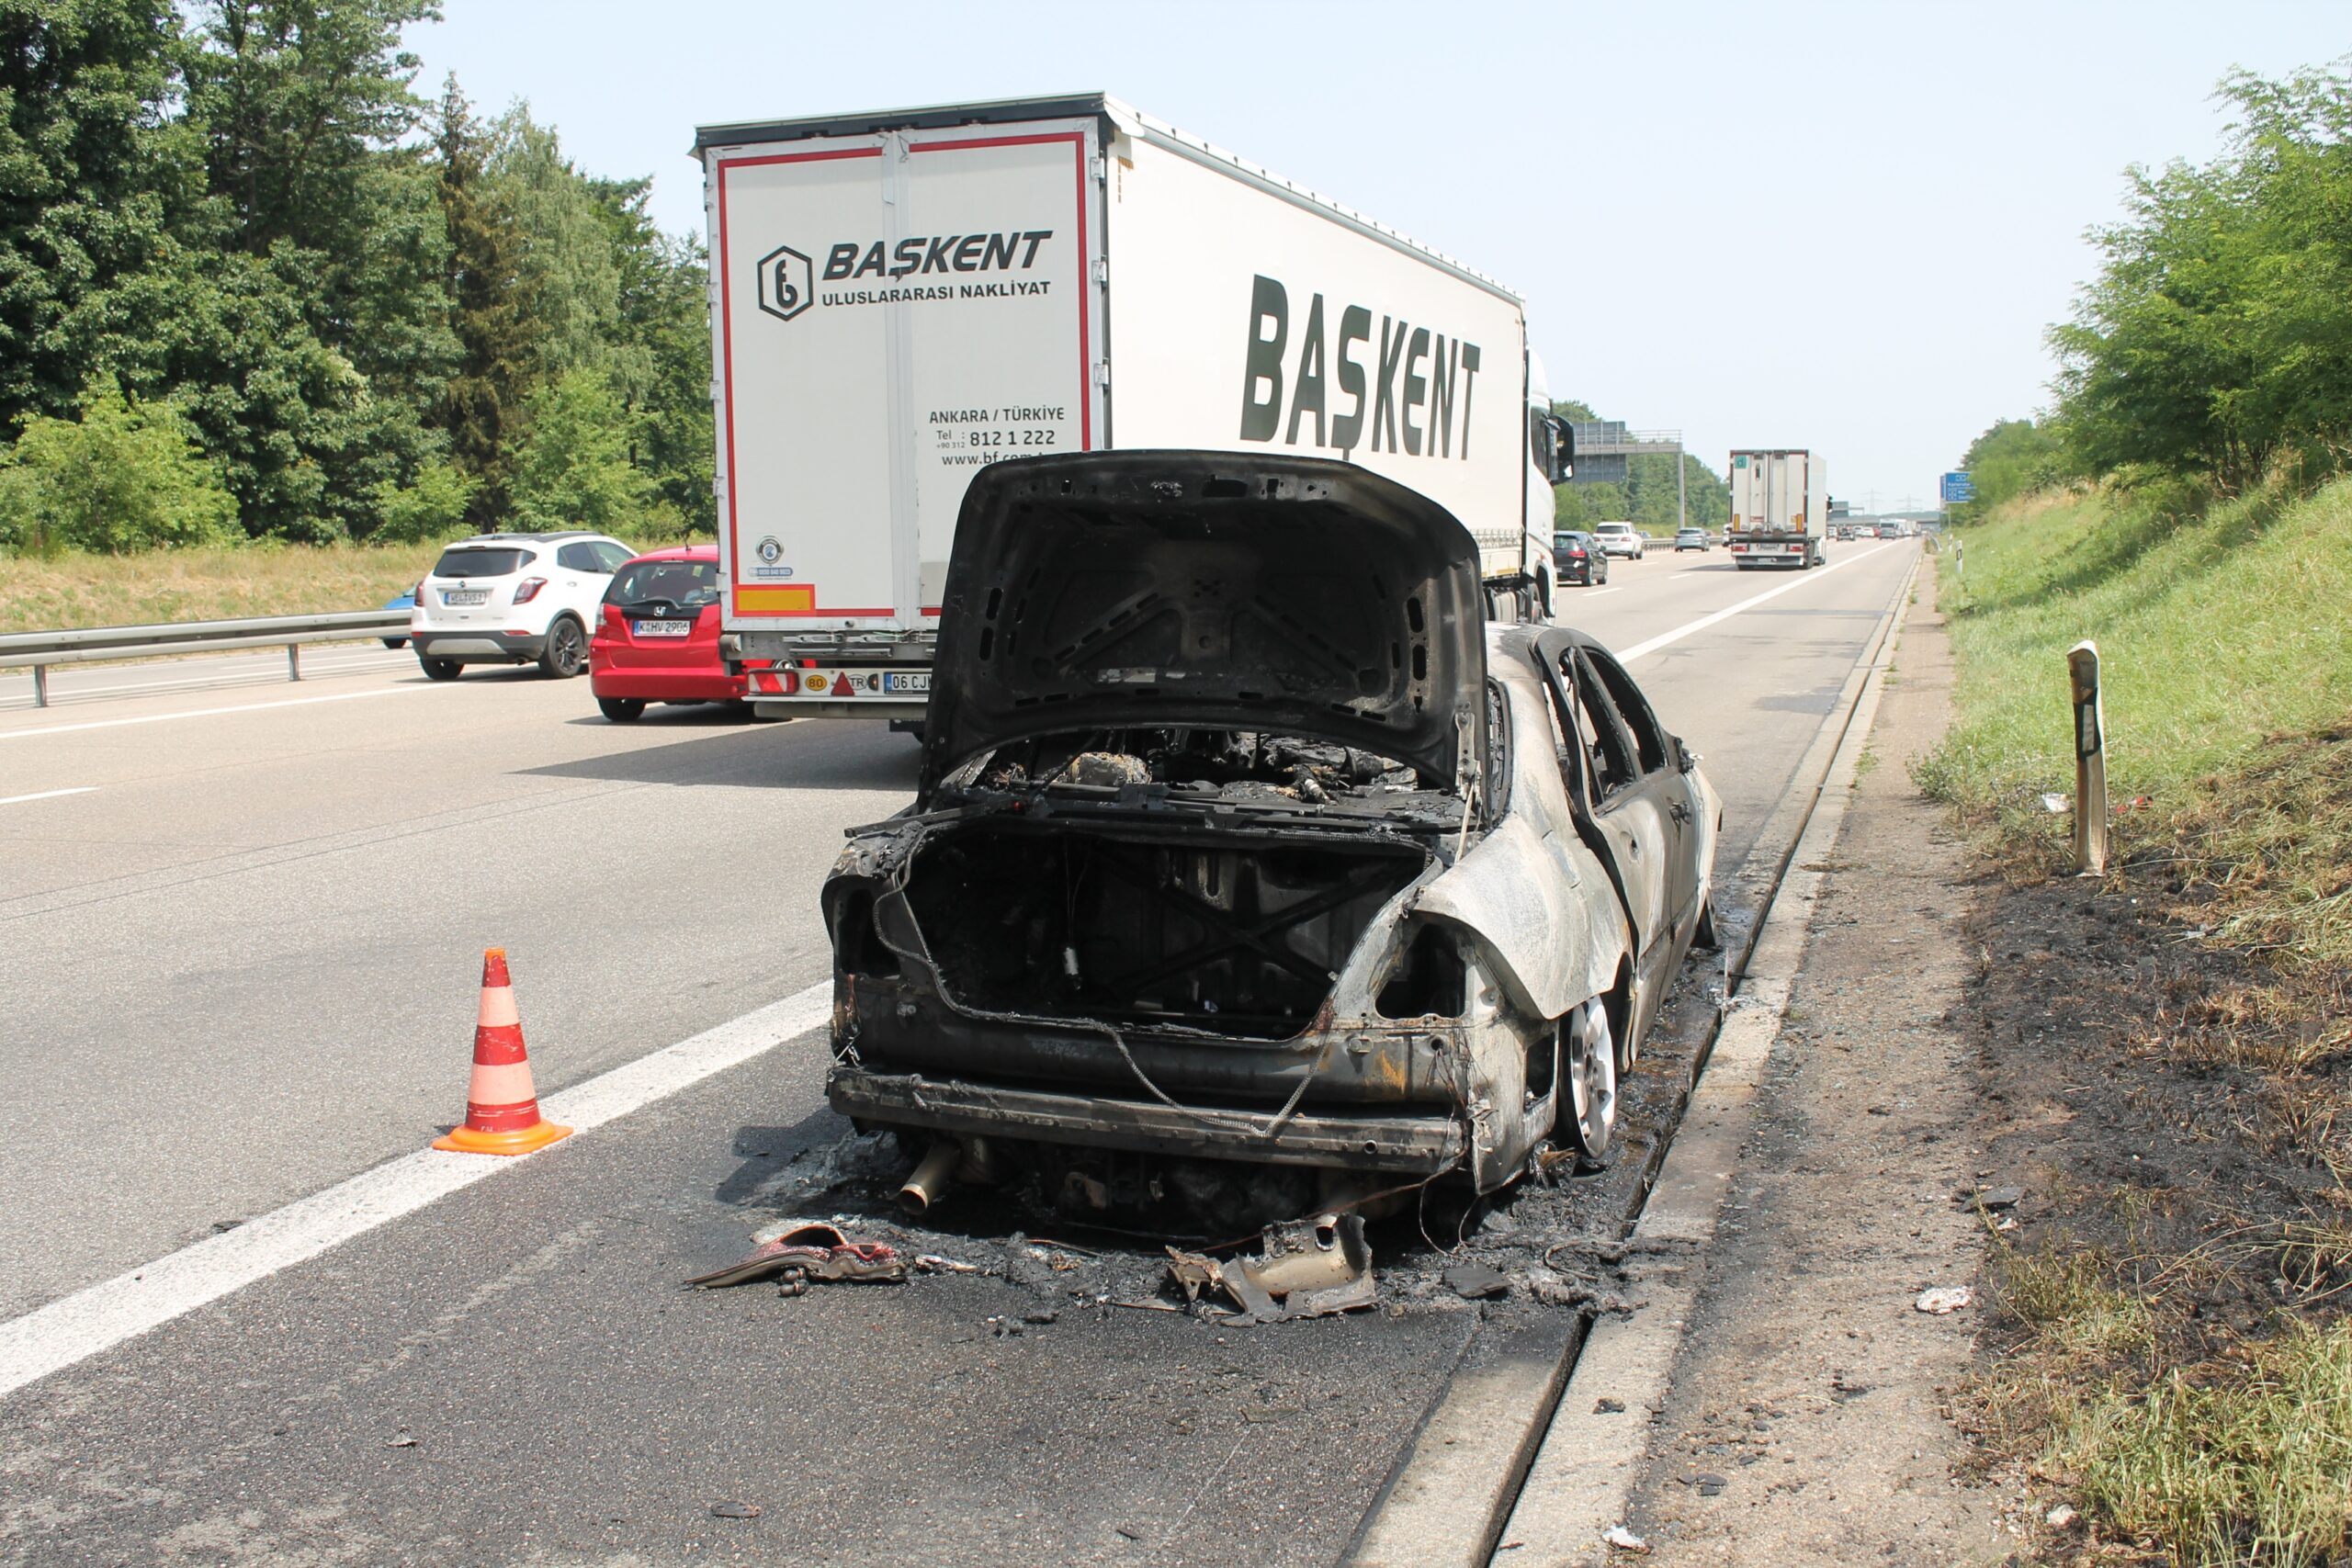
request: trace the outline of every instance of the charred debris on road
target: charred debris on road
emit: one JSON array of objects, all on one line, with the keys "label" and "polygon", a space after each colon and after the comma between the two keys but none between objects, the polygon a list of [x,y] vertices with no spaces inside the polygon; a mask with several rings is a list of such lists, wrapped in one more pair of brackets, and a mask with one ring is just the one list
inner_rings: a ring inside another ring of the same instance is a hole
[{"label": "charred debris on road", "polygon": [[1377,1308],[1392,1314],[1531,1305],[1589,1312],[1634,1310],[1619,1266],[1629,1253],[1623,1232],[1646,1185],[1648,1127],[1634,1131],[1617,1165],[1575,1176],[1573,1160],[1551,1159],[1503,1193],[1479,1196],[1460,1181],[1413,1184],[1337,1208],[1314,1208],[1315,1185],[1280,1168],[1144,1156],[1067,1165],[1057,1184],[1033,1165],[1000,1186],[962,1181],[917,1216],[903,1193],[924,1164],[893,1132],[857,1133],[792,1154],[763,1179],[747,1206],[774,1218],[754,1229],[750,1255],[685,1283],[710,1289],[773,1280],[789,1297],[820,1284],[904,1283],[943,1274],[995,1278],[1019,1294],[989,1321],[999,1334],[1032,1331],[1069,1313],[1129,1309],[1184,1314],[1218,1325],[1265,1324]]},{"label": "charred debris on road", "polygon": [[[1646,1069],[1627,1083],[1616,1150],[1603,1169],[1580,1171],[1566,1151],[1546,1147],[1519,1183],[1482,1197],[1459,1177],[1411,1184],[1335,1211],[1315,1173],[1284,1167],[1068,1151],[1064,1164],[993,1171],[933,1167],[922,1213],[910,1214],[906,1187],[925,1180],[926,1144],[885,1131],[852,1133],[810,1145],[746,1127],[734,1150],[746,1162],[737,1200],[751,1219],[751,1253],[687,1283],[710,1288],[772,1282],[787,1297],[837,1280],[850,1288],[967,1276],[996,1280],[1009,1292],[1004,1307],[983,1314],[991,1333],[1014,1337],[1087,1314],[1146,1309],[1224,1325],[1311,1314],[1288,1300],[1290,1279],[1269,1315],[1207,1279],[1202,1262],[1238,1270],[1309,1245],[1352,1252],[1361,1235],[1368,1292],[1325,1308],[1389,1313],[1633,1312],[1644,1300],[1623,1267],[1636,1247],[1625,1238],[1685,1102],[1697,1058],[1716,1017],[1712,953],[1690,959],[1650,1040]],[[791,1250],[813,1244],[845,1251],[827,1269]],[[891,1266],[857,1265],[857,1251],[879,1247]],[[1310,1291],[1344,1281],[1310,1275]]]}]

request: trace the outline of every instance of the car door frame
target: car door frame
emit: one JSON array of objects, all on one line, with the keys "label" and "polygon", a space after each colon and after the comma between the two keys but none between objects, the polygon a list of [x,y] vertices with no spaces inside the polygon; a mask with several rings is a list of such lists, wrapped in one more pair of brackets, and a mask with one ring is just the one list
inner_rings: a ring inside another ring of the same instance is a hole
[{"label": "car door frame", "polygon": [[[1642,767],[1642,747],[1625,724],[1594,665],[1580,665],[1589,645],[1565,631],[1538,639],[1538,663],[1555,703],[1565,703],[1564,722],[1574,725],[1580,707],[1591,713],[1598,737],[1628,771],[1628,782],[1604,795],[1589,757],[1583,757],[1570,806],[1578,815],[1578,829],[1609,871],[1634,937],[1634,975],[1640,998],[1632,1025],[1645,1035],[1650,1016],[1672,979],[1672,965],[1696,927],[1696,886],[1687,897],[1677,885],[1677,867],[1691,866],[1691,830],[1696,820],[1689,778],[1680,766],[1684,749],[1643,701],[1660,749],[1658,766]],[[1621,664],[1615,667],[1635,694],[1640,692]],[[1583,728],[1576,727],[1579,752],[1583,752]]]},{"label": "car door frame", "polygon": [[[1655,739],[1660,758],[1657,768],[1644,770],[1644,786],[1657,797],[1670,832],[1665,865],[1667,902],[1671,937],[1666,958],[1681,950],[1696,931],[1704,891],[1699,873],[1697,847],[1707,827],[1700,820],[1706,805],[1686,760],[1690,754],[1679,737],[1666,728],[1633,677],[1614,657],[1595,645],[1578,649],[1597,677],[1605,707],[1624,726],[1630,721],[1645,725]],[[1639,752],[1639,737],[1630,736]],[[1613,671],[1617,684],[1606,679]]]},{"label": "car door frame", "polygon": [[[1617,890],[1634,937],[1636,987],[1647,997],[1657,995],[1662,954],[1673,952],[1673,911],[1668,907],[1665,863],[1673,843],[1667,812],[1647,785],[1653,777],[1640,771],[1638,747],[1607,702],[1586,704],[1582,680],[1574,668],[1580,643],[1566,631],[1540,634],[1535,640],[1536,663],[1565,733],[1573,738],[1579,762],[1568,795],[1580,833],[1601,859]],[[1604,749],[1612,750],[1628,773],[1627,782],[1604,795],[1585,746],[1578,713],[1589,711]]]}]

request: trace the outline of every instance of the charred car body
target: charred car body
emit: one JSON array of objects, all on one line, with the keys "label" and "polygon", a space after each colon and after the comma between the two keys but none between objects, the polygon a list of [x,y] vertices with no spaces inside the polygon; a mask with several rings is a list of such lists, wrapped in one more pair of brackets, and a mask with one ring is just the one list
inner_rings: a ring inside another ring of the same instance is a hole
[{"label": "charred car body", "polygon": [[836,963],[830,1102],[861,1124],[918,1130],[992,1159],[998,1145],[1136,1151],[1408,1179],[1464,1168],[1482,1192],[1505,1185],[1552,1139],[1602,1158],[1614,1123],[1616,1088],[1693,939],[1704,935],[1719,807],[1687,750],[1662,730],[1626,673],[1588,637],[1547,626],[1485,623],[1476,543],[1450,513],[1411,490],[1341,462],[1129,451],[1001,462],[974,479],[955,536],[918,799],[905,814],[854,833],[821,897]]}]

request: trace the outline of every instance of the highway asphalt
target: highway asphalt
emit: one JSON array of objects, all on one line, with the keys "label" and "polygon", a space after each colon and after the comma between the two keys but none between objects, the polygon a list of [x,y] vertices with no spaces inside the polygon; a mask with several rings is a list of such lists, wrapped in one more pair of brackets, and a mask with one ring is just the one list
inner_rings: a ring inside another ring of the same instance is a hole
[{"label": "highway asphalt", "polygon": [[[1343,1542],[1470,1328],[1469,1311],[1228,1331],[1147,1312],[1083,1313],[1004,1337],[987,1319],[1031,1304],[992,1279],[926,1279],[909,1288],[680,1295],[677,1280],[739,1254],[785,1161],[842,1134],[821,1100],[822,1037],[814,1032],[0,1399],[0,1562],[231,1561],[1328,1561]],[[0,716],[0,1321],[82,1290],[419,1148],[461,1111],[481,947],[507,947],[542,1092],[578,1083],[823,981],[830,969],[813,894],[846,826],[888,815],[912,786],[914,743],[852,721],[758,725],[701,710],[658,710],[634,728],[598,719],[585,684],[482,671],[435,686],[395,660],[273,687],[181,660],[172,686]],[[1665,720],[1696,749],[1726,804],[1725,873],[1747,853],[1910,560],[1907,541],[1837,547],[1827,574],[1737,574],[1721,553],[1623,563],[1607,588],[1564,592],[1558,617],[1623,650]],[[737,1500],[763,1510],[750,1521],[710,1513]]]}]

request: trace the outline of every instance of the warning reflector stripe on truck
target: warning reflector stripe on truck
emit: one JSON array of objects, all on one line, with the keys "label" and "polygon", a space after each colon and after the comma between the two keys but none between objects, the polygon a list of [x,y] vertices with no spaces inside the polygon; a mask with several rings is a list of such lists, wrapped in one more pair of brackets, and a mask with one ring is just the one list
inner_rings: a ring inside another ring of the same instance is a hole
[{"label": "warning reflector stripe on truck", "polygon": [[738,608],[748,613],[773,614],[805,614],[816,610],[816,591],[813,584],[793,585],[746,585],[737,587],[735,597]]}]

